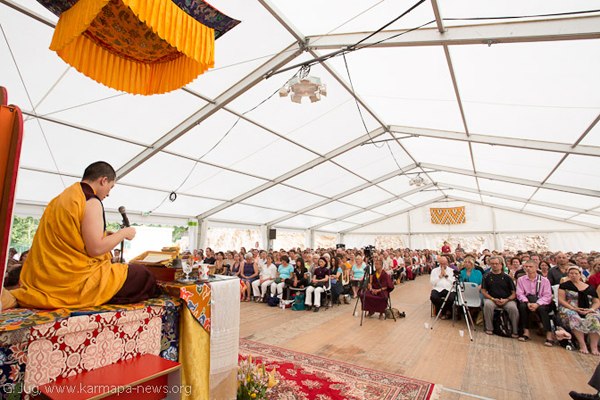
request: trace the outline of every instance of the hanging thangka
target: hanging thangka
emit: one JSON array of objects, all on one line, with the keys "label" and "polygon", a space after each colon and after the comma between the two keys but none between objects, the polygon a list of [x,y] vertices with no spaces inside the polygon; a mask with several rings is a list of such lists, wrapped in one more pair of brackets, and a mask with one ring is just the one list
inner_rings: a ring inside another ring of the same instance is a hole
[{"label": "hanging thangka", "polygon": [[442,208],[430,208],[431,224],[445,224],[449,225],[466,223],[465,205],[460,207]]}]

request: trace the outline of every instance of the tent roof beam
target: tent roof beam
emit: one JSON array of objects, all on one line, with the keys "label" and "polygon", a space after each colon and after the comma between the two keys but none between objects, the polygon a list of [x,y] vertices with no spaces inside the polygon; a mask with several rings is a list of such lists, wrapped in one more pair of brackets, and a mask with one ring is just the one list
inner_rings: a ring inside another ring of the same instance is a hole
[{"label": "tent roof beam", "polygon": [[[384,47],[437,46],[472,45],[480,44],[489,45],[501,43],[511,43],[595,39],[600,38],[600,15],[550,19],[531,21],[515,21],[496,23],[455,26],[446,26],[444,32],[440,34],[439,27],[421,28],[405,34],[406,30],[387,30],[378,33],[361,44],[361,46]],[[352,33],[307,36],[308,48],[312,50],[336,50],[350,47],[373,32],[356,32]]]}]

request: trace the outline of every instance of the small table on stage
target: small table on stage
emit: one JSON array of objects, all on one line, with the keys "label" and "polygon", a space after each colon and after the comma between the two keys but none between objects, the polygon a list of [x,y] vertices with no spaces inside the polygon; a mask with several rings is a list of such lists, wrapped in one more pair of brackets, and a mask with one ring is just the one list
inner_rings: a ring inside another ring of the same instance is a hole
[{"label": "small table on stage", "polygon": [[184,302],[180,316],[179,360],[182,365],[182,385],[192,385],[192,395],[189,399],[235,399],[237,390],[237,368],[239,344],[240,304],[239,278],[217,275],[211,277],[208,282],[186,283],[176,282],[160,282],[161,287],[172,296],[180,297]]}]

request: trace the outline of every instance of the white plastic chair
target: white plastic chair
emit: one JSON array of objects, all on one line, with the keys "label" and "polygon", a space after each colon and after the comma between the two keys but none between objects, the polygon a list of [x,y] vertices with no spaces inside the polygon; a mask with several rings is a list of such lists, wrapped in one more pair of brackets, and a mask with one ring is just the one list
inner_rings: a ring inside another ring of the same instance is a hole
[{"label": "white plastic chair", "polygon": [[[482,300],[480,294],[479,286],[475,283],[469,282],[464,282],[464,288],[463,297],[465,304],[469,307],[482,307]],[[459,301],[459,306],[463,306],[460,303],[460,298]]]},{"label": "white plastic chair", "polygon": [[558,293],[559,285],[558,284],[552,286],[553,297],[556,307],[556,309],[558,309],[559,303],[558,297]]}]

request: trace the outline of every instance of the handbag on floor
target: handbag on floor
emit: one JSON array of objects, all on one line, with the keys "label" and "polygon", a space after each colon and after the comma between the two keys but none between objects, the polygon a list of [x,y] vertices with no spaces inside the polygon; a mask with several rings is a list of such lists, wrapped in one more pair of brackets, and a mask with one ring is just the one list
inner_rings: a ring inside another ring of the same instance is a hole
[{"label": "handbag on floor", "polygon": [[305,302],[305,297],[304,293],[297,293],[295,297],[291,307],[291,309],[297,311],[301,311],[305,309],[304,300]]}]

